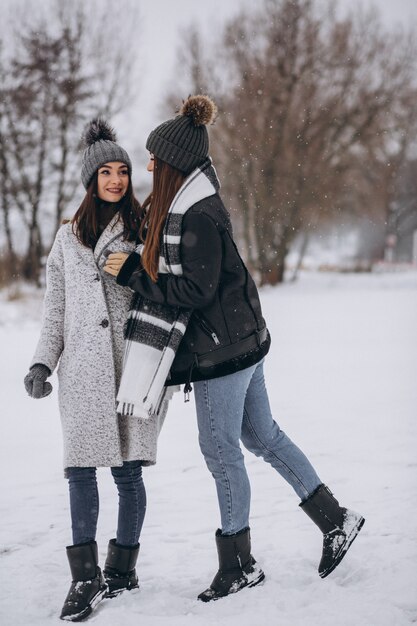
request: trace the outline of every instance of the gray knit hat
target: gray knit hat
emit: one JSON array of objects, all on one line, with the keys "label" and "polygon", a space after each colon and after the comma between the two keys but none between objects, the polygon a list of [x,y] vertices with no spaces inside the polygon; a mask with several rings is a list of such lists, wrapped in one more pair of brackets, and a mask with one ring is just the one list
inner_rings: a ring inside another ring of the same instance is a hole
[{"label": "gray knit hat", "polygon": [[125,163],[129,170],[131,176],[132,168],[131,161],[126,151],[116,143],[116,136],[114,131],[105,120],[98,118],[91,121],[86,128],[84,135],[84,139],[86,146],[82,159],[81,178],[83,185],[87,189],[92,177],[99,168],[106,163],[116,161]]},{"label": "gray knit hat", "polygon": [[161,124],[150,133],[146,143],[147,150],[160,159],[186,174],[191,172],[207,158],[209,151],[209,140],[206,125],[213,123],[217,112],[216,104],[208,96],[202,95],[191,96],[184,102],[177,116]]}]

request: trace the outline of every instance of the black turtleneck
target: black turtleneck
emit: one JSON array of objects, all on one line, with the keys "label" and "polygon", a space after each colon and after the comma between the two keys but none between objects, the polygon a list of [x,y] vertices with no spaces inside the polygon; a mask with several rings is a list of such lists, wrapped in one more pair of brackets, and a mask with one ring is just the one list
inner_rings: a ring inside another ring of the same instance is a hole
[{"label": "black turtleneck", "polygon": [[96,245],[99,238],[107,226],[111,221],[115,215],[121,208],[121,202],[114,203],[101,200],[100,199],[97,203],[98,232],[96,241],[94,242],[93,249],[94,249]]}]

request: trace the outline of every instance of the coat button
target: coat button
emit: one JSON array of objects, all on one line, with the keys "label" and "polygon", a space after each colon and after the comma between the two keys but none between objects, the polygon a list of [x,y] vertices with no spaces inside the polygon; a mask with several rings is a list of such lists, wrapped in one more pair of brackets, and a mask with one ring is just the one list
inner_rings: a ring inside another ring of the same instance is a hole
[{"label": "coat button", "polygon": [[103,319],[101,323],[100,324],[103,328],[107,328],[109,326],[109,322],[108,319]]}]

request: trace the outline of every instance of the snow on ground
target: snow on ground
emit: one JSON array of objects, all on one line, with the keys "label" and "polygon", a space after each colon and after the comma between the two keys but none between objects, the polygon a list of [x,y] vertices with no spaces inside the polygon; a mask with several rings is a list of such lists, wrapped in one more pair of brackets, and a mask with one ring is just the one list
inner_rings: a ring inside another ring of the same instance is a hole
[{"label": "snow on ground", "polygon": [[[343,503],[362,512],[367,523],[343,563],[323,581],[316,573],[321,544],[320,533],[298,507],[298,499],[289,487],[266,463],[247,454],[247,464],[252,486],[251,528],[253,553],[268,575],[264,585],[204,606],[195,596],[210,583],[217,567],[214,533],[219,521],[213,483],[198,449],[193,401],[184,405],[181,393],[176,395],[160,440],[158,465],[145,470],[148,498],[148,511],[142,536],[139,562],[140,590],[101,604],[88,622],[97,626],[191,626],[272,624],[283,626],[401,626],[417,622],[417,453],[417,274],[406,273],[395,275],[303,275],[298,283],[262,290],[262,303],[274,343],[265,365],[271,403],[278,423],[311,458],[320,475]],[[0,372],[2,413],[0,447],[1,488],[0,513],[1,524],[0,619],[2,626],[44,626],[61,623],[57,618],[70,581],[64,546],[71,542],[66,482],[61,469],[61,437],[56,394],[37,402],[26,396],[22,382],[36,342],[39,329],[40,298],[27,295],[10,303],[0,300]],[[108,469],[99,470],[101,505],[98,535],[100,555],[104,561],[107,540],[115,535],[116,493]]]}]

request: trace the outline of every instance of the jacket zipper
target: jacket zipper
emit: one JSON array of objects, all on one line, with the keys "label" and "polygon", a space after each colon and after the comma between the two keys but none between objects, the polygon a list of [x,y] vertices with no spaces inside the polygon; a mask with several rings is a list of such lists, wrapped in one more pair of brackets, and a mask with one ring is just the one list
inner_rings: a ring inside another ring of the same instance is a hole
[{"label": "jacket zipper", "polygon": [[207,320],[199,313],[194,312],[194,316],[198,324],[205,334],[212,338],[215,344],[216,345],[220,345],[220,341],[215,331],[211,326]]}]

